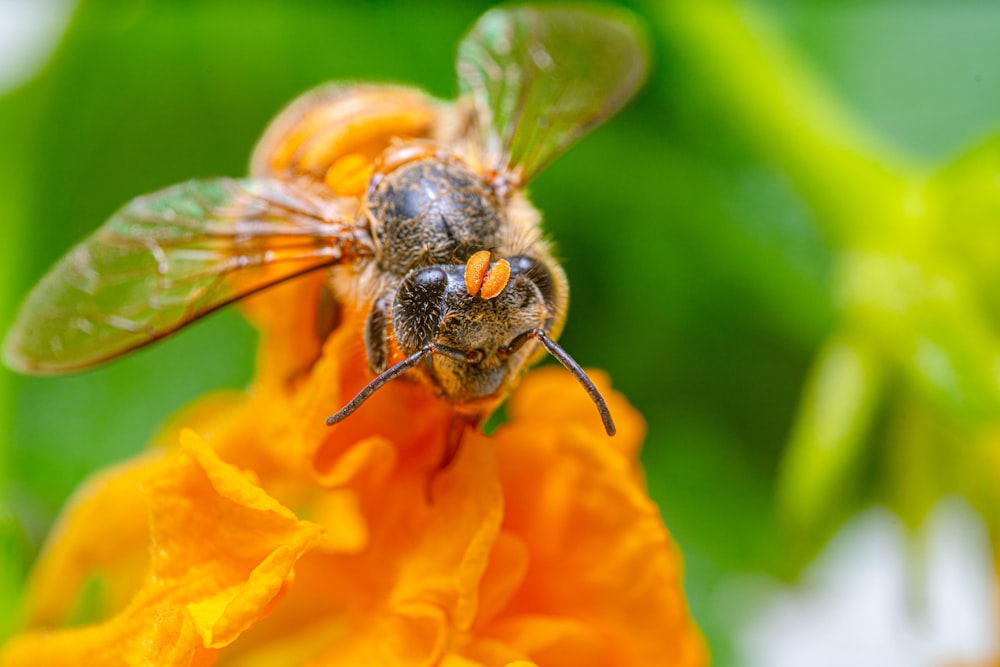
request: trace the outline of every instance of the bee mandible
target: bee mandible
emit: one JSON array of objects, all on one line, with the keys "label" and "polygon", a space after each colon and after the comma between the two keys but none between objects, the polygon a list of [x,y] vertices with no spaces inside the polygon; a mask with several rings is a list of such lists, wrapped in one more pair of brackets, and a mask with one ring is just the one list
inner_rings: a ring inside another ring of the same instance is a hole
[{"label": "bee mandible", "polygon": [[628,13],[608,8],[514,8],[492,10],[483,15],[458,44],[457,67],[460,96],[455,103],[440,102],[413,88],[375,84],[331,85],[303,95],[273,121],[255,150],[249,177],[189,181],[131,200],[94,233],[64,256],[29,294],[5,343],[5,362],[16,370],[37,375],[69,372],[97,365],[164,337],[224,305],[309,272],[327,269],[329,289],[338,300],[365,309],[364,344],[373,380],[326,422],[332,425],[347,417],[381,386],[404,374],[420,379],[463,420],[476,424],[502,401],[530,362],[547,350],[574,375],[594,401],[609,436],[616,430],[606,402],[578,364],[555,342],[565,319],[569,294],[565,275],[540,231],[540,218],[522,188],[581,135],[620,110],[645,80],[648,58],[642,31]]}]

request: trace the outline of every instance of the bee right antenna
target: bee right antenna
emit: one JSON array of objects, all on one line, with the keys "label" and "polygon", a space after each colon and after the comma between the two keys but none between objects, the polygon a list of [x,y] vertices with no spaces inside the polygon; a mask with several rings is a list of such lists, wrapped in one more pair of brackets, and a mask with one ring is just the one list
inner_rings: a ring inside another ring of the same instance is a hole
[{"label": "bee right antenna", "polygon": [[539,341],[551,355],[555,357],[580,383],[596,406],[608,436],[615,436],[616,428],[606,401],[599,391],[577,362],[541,329],[533,329],[517,336],[505,350],[505,354],[510,355],[519,348],[529,339],[534,339]]}]

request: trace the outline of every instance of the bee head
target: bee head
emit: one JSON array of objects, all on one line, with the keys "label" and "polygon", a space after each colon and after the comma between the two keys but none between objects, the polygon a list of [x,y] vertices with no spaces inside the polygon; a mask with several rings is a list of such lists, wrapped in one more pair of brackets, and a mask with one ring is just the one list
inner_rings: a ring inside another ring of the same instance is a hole
[{"label": "bee head", "polygon": [[510,347],[519,334],[536,329],[546,329],[551,325],[555,312],[551,291],[551,275],[539,262],[522,256],[490,262],[488,252],[477,253],[464,265],[432,265],[413,270],[402,282],[392,306],[393,335],[400,350],[408,356],[430,345],[434,350],[419,367],[436,392],[459,409],[500,400],[512,386],[529,359],[535,345],[521,345],[515,350]]},{"label": "bee head", "polygon": [[[557,300],[564,298],[556,277],[540,260],[520,255],[492,262],[484,251],[474,254],[466,264],[435,264],[414,269],[405,276],[391,303],[378,302],[369,316],[366,338],[370,364],[379,375],[346,406],[327,420],[331,425],[347,417],[377,389],[410,369],[418,371],[439,397],[449,402],[458,413],[487,414],[509,393],[541,345],[576,376],[596,404],[609,434],[614,434],[614,426],[604,400],[576,362],[546,334],[555,327],[564,307]],[[387,367],[389,337],[406,357],[392,366]]]}]

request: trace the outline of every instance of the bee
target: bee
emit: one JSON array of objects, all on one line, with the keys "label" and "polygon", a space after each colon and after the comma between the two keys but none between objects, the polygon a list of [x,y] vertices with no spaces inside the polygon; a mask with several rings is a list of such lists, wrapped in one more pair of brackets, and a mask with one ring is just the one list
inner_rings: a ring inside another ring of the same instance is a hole
[{"label": "bee", "polygon": [[540,215],[525,197],[524,186],[583,134],[620,110],[645,80],[648,58],[642,31],[628,13],[607,8],[516,8],[487,11],[461,40],[457,48],[458,100],[443,103],[414,88],[377,84],[329,85],[299,97],[272,122],[252,155],[250,177],[188,181],[132,200],[61,259],[29,294],[5,343],[5,361],[12,369],[31,374],[65,373],[95,366],[160,339],[227,304],[309,272],[326,270],[328,288],[336,299],[367,312],[362,335],[372,381],[326,422],[333,425],[346,418],[383,385],[403,375],[422,381],[465,425],[478,423],[504,399],[528,365],[547,351],[573,374],[593,400],[609,436],[616,431],[607,403],[579,365],[556,342],[567,313],[568,289],[565,275],[540,230]]}]

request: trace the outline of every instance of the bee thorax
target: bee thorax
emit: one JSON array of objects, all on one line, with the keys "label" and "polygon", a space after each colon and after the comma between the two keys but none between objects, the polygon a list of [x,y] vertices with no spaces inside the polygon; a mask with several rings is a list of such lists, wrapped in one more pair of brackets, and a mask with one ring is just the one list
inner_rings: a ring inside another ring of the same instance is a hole
[{"label": "bee thorax", "polygon": [[415,268],[432,264],[464,263],[475,252],[484,248],[495,248],[500,244],[504,221],[502,208],[493,191],[480,177],[456,158],[428,158],[405,164],[385,176],[373,190],[367,204],[372,217],[372,229],[378,248],[376,260],[383,270],[403,275]]}]

